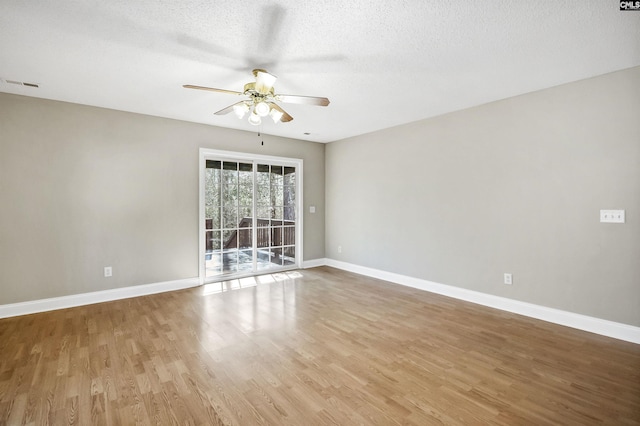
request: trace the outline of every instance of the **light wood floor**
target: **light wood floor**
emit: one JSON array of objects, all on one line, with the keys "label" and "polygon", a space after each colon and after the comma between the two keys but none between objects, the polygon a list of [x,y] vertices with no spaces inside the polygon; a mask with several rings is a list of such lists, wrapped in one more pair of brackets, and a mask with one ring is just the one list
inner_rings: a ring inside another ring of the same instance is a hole
[{"label": "light wood floor", "polygon": [[324,267],[261,277],[259,286],[219,293],[219,285],[0,320],[0,424],[115,424],[313,425],[317,424],[360,425],[503,424],[508,425],[543,424],[640,424],[640,345],[619,341]]}]

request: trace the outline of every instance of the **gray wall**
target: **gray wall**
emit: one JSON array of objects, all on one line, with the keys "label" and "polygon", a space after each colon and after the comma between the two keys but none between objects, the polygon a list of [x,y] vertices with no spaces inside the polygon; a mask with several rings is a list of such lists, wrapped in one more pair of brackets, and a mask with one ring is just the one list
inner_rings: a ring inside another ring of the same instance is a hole
[{"label": "gray wall", "polygon": [[[257,134],[79,105],[4,94],[0,94],[0,304],[4,304],[143,284],[196,277],[198,273],[198,153],[199,147],[299,158],[304,159],[304,256],[306,260],[324,257],[324,144],[267,136],[263,147]],[[113,266],[113,278],[103,278],[103,266]],[[308,205],[317,205],[317,214],[308,214]]]},{"label": "gray wall", "polygon": [[[441,283],[628,324],[640,326],[640,68],[634,68],[437,117],[328,144],[326,151],[326,253],[329,258]],[[623,225],[599,224],[599,209],[626,209],[627,223]],[[513,274],[513,286],[502,284],[505,271]]]}]

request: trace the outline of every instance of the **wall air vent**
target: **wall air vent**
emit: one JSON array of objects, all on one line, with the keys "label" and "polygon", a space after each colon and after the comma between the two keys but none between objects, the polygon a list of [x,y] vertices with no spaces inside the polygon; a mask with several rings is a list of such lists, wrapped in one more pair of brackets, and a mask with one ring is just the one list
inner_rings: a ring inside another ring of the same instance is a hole
[{"label": "wall air vent", "polygon": [[0,79],[0,81],[4,81],[5,83],[10,84],[24,86],[38,88],[39,86],[38,84],[32,83],[23,82],[12,80],[4,80]]}]

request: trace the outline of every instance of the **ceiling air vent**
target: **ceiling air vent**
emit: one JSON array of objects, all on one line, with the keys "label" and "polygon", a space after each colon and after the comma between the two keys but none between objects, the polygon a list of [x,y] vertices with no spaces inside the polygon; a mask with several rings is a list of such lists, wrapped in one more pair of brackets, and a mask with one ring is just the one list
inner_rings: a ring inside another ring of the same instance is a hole
[{"label": "ceiling air vent", "polygon": [[[40,86],[38,84],[32,83],[23,82],[12,80],[4,80],[5,83],[9,84],[25,86],[37,88]],[[2,81],[1,78],[0,81]]]}]

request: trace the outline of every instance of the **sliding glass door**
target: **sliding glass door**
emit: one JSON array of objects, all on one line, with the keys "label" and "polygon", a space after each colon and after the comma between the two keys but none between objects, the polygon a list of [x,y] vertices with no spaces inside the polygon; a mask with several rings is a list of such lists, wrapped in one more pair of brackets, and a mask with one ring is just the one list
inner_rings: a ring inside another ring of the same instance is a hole
[{"label": "sliding glass door", "polygon": [[256,184],[257,226],[257,240],[258,270],[270,269],[276,267],[295,265],[295,237],[296,223],[295,194],[296,168],[277,165],[258,164]]},{"label": "sliding glass door", "polygon": [[253,271],[253,246],[252,242],[253,208],[253,164],[233,161],[206,160],[205,181],[205,240],[206,250],[205,259],[206,277],[217,276],[224,274],[234,274],[240,271]]},{"label": "sliding glass door", "polygon": [[298,213],[301,160],[291,160],[266,157],[240,159],[225,153],[219,153],[201,150],[201,196],[201,249],[201,274],[202,282],[298,267],[301,249],[297,244],[300,228]]}]

